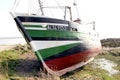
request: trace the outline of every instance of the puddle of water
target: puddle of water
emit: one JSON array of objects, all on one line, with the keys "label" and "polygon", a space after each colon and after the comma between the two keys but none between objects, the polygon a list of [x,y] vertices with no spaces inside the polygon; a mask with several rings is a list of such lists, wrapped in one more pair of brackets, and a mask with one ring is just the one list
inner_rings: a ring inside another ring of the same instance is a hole
[{"label": "puddle of water", "polygon": [[105,70],[109,72],[109,75],[115,74],[119,72],[119,71],[114,69],[113,67],[117,66],[118,65],[113,62],[104,58],[99,58],[101,59],[96,59],[92,62],[94,63],[93,67],[96,68],[100,68]]}]

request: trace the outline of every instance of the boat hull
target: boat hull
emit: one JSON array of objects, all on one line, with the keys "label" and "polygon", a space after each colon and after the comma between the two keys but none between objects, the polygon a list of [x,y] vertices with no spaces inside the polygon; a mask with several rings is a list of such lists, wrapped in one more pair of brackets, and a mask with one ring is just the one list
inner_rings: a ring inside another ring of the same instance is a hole
[{"label": "boat hull", "polygon": [[22,16],[21,15],[14,17],[14,19],[18,26],[18,28],[21,32],[26,40],[31,46],[37,57],[42,63],[43,67],[51,74],[58,76],[60,76],[66,73],[67,72],[75,69],[86,64],[92,60],[98,53],[101,49],[101,45],[98,36],[94,36],[84,32],[85,31],[81,31],[81,32],[77,30],[77,27],[72,27],[71,22],[64,20],[49,18],[34,16]]}]

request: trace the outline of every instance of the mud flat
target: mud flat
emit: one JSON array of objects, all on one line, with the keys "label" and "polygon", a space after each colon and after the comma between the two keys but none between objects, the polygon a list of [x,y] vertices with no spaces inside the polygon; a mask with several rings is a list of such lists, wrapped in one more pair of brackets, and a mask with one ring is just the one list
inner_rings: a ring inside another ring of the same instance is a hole
[{"label": "mud flat", "polygon": [[108,71],[108,72],[110,76],[114,74],[116,74],[120,71],[118,70],[116,70],[113,68],[117,66],[117,64],[112,61],[108,60],[104,58],[98,58],[100,59],[95,59],[93,62],[93,68],[100,68],[105,70]]}]

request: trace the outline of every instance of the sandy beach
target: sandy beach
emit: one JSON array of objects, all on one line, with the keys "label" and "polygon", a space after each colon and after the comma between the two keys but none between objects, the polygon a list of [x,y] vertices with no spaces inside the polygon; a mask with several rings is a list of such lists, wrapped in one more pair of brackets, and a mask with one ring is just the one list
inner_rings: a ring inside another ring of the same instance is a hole
[{"label": "sandy beach", "polygon": [[0,52],[4,50],[8,50],[16,46],[14,45],[0,45]]}]

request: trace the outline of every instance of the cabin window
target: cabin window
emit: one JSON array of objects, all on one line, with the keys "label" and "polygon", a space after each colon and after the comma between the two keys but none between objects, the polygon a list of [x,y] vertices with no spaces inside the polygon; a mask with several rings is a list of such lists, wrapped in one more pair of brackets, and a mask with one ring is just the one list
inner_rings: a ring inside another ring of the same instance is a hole
[{"label": "cabin window", "polygon": [[78,31],[77,28],[72,28],[72,31]]}]

